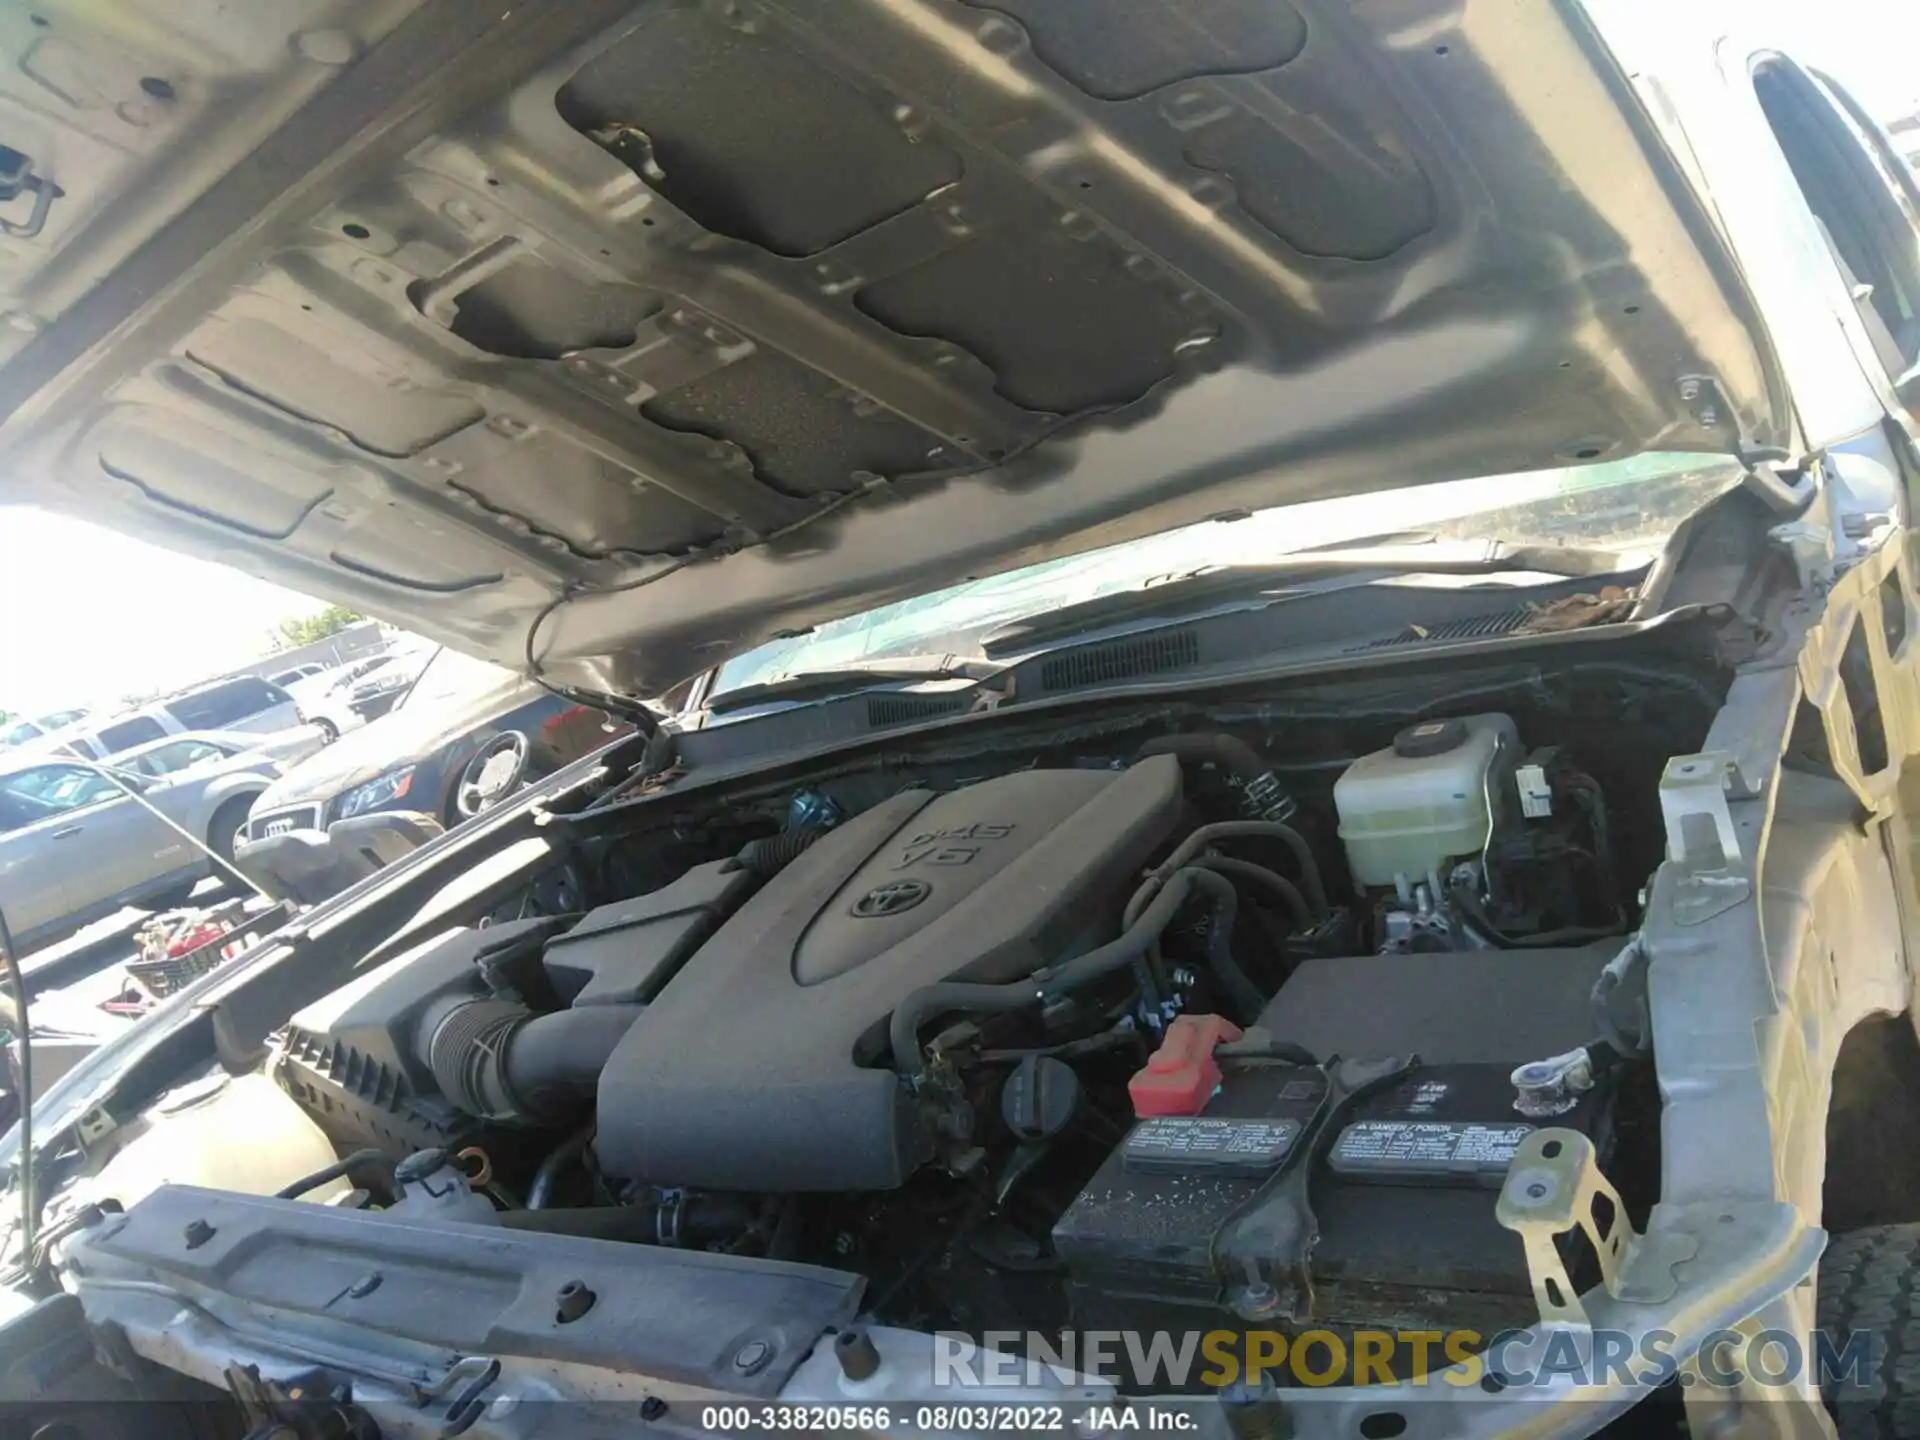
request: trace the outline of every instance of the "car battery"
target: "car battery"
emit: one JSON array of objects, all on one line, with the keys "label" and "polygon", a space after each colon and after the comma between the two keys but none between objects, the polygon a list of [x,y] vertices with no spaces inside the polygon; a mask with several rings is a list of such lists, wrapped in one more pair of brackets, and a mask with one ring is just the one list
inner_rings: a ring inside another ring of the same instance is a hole
[{"label": "car battery", "polygon": [[1495,1219],[1497,1191],[1516,1148],[1535,1125],[1568,1126],[1590,1136],[1604,1164],[1610,1150],[1609,1089],[1605,1075],[1567,1113],[1536,1121],[1515,1113],[1511,1066],[1484,1064],[1413,1065],[1401,1078],[1352,1101],[1315,1132],[1329,1082],[1322,1069],[1265,1059],[1221,1057],[1218,1084],[1197,1115],[1152,1115],[1139,1120],[1057,1222],[1052,1239],[1068,1273],[1076,1323],[1092,1327],[1231,1328],[1214,1254],[1218,1235],[1288,1166],[1311,1166],[1308,1194],[1320,1234],[1307,1263],[1314,1286],[1313,1324],[1344,1328],[1493,1330],[1534,1320],[1531,1283],[1520,1239]]}]

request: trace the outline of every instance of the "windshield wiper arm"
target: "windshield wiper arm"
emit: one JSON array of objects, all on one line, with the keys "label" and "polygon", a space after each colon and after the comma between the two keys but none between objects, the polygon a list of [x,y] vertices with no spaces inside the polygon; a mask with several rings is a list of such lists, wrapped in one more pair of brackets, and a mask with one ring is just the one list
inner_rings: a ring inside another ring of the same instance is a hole
[{"label": "windshield wiper arm", "polygon": [[1573,579],[1617,575],[1639,563],[1618,552],[1554,545],[1520,545],[1494,540],[1331,548],[1299,552],[1258,564],[1209,567],[1127,591],[1099,597],[1004,625],[982,637],[981,648],[989,657],[1003,657],[1074,636],[1090,628],[1140,616],[1166,617],[1204,608],[1228,596],[1273,590],[1275,599],[1286,598],[1286,592],[1311,590],[1318,581],[1366,584],[1378,579],[1411,574],[1491,575],[1530,571]]},{"label": "windshield wiper arm", "polygon": [[950,656],[917,657],[907,656],[878,660],[869,665],[842,666],[801,672],[728,690],[707,701],[707,710],[721,712],[777,701],[833,698],[882,685],[953,679],[985,679],[1002,667],[960,660]]}]

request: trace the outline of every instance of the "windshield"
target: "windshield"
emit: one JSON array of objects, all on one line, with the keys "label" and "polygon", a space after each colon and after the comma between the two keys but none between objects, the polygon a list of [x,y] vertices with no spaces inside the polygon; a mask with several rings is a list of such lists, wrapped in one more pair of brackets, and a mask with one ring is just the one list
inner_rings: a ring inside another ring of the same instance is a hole
[{"label": "windshield", "polygon": [[1410,532],[1441,539],[1493,538],[1514,543],[1576,545],[1622,551],[1654,552],[1683,517],[1739,480],[1733,462],[1694,454],[1654,453],[1617,462],[1423,485],[1267,509],[1231,523],[1211,522],[941,590],[825,624],[799,637],[773,641],[722,665],[711,696],[820,670],[869,664],[890,657],[944,653],[963,658],[979,655],[979,637],[1013,621],[1213,566],[1258,564],[1300,550],[1375,537],[1385,542]]},{"label": "windshield", "polygon": [[513,682],[518,677],[501,667],[446,649],[440,649],[433,653],[416,679],[394,708],[474,695]]}]

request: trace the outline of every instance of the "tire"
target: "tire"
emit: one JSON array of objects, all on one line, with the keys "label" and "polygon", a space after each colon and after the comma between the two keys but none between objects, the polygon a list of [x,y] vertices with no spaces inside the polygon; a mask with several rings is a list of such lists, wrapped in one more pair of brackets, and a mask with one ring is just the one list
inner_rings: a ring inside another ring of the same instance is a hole
[{"label": "tire", "polygon": [[1864,1331],[1872,1336],[1867,1385],[1822,1383],[1825,1400],[1833,1412],[1841,1440],[1893,1440],[1920,1435],[1920,1222],[1866,1228],[1833,1238],[1820,1262],[1817,1324],[1836,1347],[1844,1347],[1851,1332]]},{"label": "tire", "polygon": [[[227,800],[220,805],[209,823],[208,834],[208,847],[230,866],[234,864],[236,843],[250,813],[254,800],[253,795]],[[224,871],[217,871],[223,880],[230,880],[231,876]]]},{"label": "tire", "polygon": [[324,744],[331,744],[338,740],[340,732],[336,724],[329,718],[322,716],[315,719],[312,724],[321,732]]}]

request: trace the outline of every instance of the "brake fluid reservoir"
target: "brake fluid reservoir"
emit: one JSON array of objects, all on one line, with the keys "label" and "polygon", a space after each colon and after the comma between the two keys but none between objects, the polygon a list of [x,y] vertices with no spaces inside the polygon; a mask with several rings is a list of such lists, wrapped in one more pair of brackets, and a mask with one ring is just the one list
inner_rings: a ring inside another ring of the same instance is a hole
[{"label": "brake fluid reservoir", "polygon": [[1356,884],[1366,888],[1393,887],[1398,876],[1417,882],[1432,872],[1445,873],[1452,861],[1482,852],[1493,822],[1492,796],[1498,792],[1497,767],[1511,768],[1518,751],[1517,729],[1510,718],[1499,713],[1421,722],[1398,733],[1389,748],[1363,756],[1351,764],[1335,784],[1334,795],[1340,834]]}]

